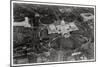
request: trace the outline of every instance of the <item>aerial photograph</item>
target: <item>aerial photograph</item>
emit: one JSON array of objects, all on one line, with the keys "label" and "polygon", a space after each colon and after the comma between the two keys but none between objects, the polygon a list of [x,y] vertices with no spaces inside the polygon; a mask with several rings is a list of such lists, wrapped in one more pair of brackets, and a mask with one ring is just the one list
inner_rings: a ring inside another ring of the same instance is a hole
[{"label": "aerial photograph", "polygon": [[95,8],[93,7],[88,7],[90,6],[85,7],[80,5],[76,6],[70,5],[62,5],[44,4],[32,2],[30,3],[24,2],[26,3],[17,2],[13,2],[12,5],[13,5],[12,10],[12,32],[12,49],[12,58],[13,62],[12,63],[16,65],[21,64],[27,64],[27,65],[31,64],[35,65],[33,64],[51,63],[62,62],[60,63],[67,62],[75,62],[88,61],[95,60]]}]

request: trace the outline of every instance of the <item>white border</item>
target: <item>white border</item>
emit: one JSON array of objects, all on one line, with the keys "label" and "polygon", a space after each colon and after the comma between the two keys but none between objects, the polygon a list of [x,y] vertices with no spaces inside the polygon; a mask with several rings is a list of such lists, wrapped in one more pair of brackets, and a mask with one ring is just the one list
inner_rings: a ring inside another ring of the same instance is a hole
[{"label": "white border", "polygon": [[[95,12],[96,10],[95,9],[97,8],[94,5],[76,5],[76,4],[63,4],[63,3],[47,3],[47,2],[36,2],[36,1],[34,1],[32,2],[32,1],[29,2],[29,1],[11,1],[11,11],[12,13],[11,13],[11,47],[10,48],[11,48],[11,59],[10,60],[11,60],[11,66],[24,66],[25,65],[26,66],[27,65],[28,66],[29,65],[30,66],[30,65],[43,65],[44,64],[72,63],[73,62],[73,63],[76,63],[76,62],[89,62],[89,61],[96,61],[96,56],[95,55],[97,54],[95,53],[96,51],[95,51],[96,49],[95,48],[96,48],[96,43],[94,42],[94,59],[91,59],[91,60],[78,60],[78,61],[60,61],[61,62],[29,63],[29,64],[13,64],[13,19],[12,18],[13,18],[13,3],[25,3],[25,4],[56,5],[56,6],[74,6],[74,7],[89,7],[89,8],[94,8],[94,39],[97,39],[95,38],[96,35],[95,34],[97,33],[95,31],[96,30],[96,27],[95,26],[97,25],[95,24],[96,23]],[[94,40],[95,41],[95,40]]]}]

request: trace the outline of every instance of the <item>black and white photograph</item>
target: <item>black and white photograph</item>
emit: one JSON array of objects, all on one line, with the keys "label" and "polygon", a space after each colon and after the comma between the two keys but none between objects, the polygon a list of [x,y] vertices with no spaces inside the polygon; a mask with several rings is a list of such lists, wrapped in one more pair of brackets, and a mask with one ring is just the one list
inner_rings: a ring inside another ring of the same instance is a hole
[{"label": "black and white photograph", "polygon": [[34,2],[30,1],[32,2],[16,1],[12,1],[11,4],[11,48],[11,65],[15,66],[26,65],[31,65],[48,64],[71,63],[80,62],[95,61],[95,53],[96,55],[95,46],[95,6],[71,4],[52,3]]}]

